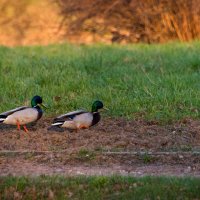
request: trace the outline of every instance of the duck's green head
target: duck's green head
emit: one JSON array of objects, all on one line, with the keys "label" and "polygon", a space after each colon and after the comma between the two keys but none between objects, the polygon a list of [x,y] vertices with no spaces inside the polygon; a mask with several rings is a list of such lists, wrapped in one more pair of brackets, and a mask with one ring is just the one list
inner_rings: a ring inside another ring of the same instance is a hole
[{"label": "duck's green head", "polygon": [[33,97],[31,101],[31,106],[33,107],[37,106],[41,106],[45,107],[42,103],[42,97],[41,97],[37,95]]},{"label": "duck's green head", "polygon": [[92,112],[97,112],[98,110],[103,108],[103,103],[100,101],[98,100],[94,102],[92,106]]}]

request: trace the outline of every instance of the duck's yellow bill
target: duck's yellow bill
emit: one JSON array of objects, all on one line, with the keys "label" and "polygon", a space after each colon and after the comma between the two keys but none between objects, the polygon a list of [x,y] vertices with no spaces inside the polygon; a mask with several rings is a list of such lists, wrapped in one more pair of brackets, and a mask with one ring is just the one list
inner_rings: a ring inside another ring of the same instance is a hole
[{"label": "duck's yellow bill", "polygon": [[45,108],[47,109],[47,108],[42,102],[40,105]]}]

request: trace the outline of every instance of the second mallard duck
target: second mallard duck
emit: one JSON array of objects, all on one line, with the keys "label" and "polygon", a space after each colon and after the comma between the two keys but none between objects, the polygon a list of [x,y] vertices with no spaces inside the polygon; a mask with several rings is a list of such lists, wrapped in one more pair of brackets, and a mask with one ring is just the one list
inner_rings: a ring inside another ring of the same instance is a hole
[{"label": "second mallard duck", "polygon": [[101,117],[100,116],[99,109],[103,109],[103,103],[100,101],[95,101],[92,106],[92,111],[90,112],[88,112],[84,110],[79,110],[67,113],[57,117],[58,118],[55,118],[53,123],[52,126],[64,127],[65,128],[78,130],[79,129],[88,128],[98,123],[99,122]]}]

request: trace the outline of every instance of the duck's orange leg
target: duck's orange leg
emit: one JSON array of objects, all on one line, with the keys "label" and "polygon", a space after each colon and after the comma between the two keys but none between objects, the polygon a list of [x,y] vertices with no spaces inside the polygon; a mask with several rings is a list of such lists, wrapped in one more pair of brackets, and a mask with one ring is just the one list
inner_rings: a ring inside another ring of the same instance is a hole
[{"label": "duck's orange leg", "polygon": [[85,125],[81,125],[77,128],[80,129],[88,129],[90,127]]},{"label": "duck's orange leg", "polygon": [[22,129],[20,128],[20,124],[18,120],[17,123],[17,130],[18,130]]},{"label": "duck's orange leg", "polygon": [[25,132],[30,136],[31,135],[27,132],[29,132],[25,124],[23,127]]},{"label": "duck's orange leg", "polygon": [[23,127],[25,132],[29,133],[28,132],[28,130],[25,124]]}]

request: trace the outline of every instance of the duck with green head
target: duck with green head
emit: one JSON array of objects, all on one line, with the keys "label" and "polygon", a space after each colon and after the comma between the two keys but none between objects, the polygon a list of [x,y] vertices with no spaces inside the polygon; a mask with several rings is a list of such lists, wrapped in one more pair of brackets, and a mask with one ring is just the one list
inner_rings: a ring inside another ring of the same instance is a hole
[{"label": "duck with green head", "polygon": [[26,124],[37,121],[38,120],[42,117],[43,112],[40,106],[44,106],[45,107],[42,103],[42,98],[39,96],[34,96],[31,101],[31,107],[24,106],[16,108],[0,114],[0,123],[2,123],[12,125],[17,125],[17,129],[20,130],[20,126],[23,125],[24,131],[27,132],[28,132],[28,130],[26,126]]},{"label": "duck with green head", "polygon": [[100,121],[100,115],[99,110],[102,109],[106,109],[104,108],[103,108],[103,104],[102,102],[98,100],[99,101],[95,101],[92,106],[92,111],[90,112],[88,112],[84,110],[79,110],[67,113],[57,117],[58,118],[55,118],[53,123],[52,126],[64,127],[65,128],[78,130],[79,129],[88,128],[96,124]]}]

